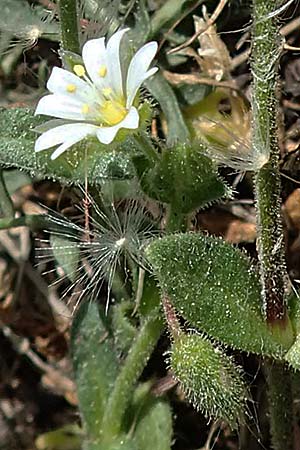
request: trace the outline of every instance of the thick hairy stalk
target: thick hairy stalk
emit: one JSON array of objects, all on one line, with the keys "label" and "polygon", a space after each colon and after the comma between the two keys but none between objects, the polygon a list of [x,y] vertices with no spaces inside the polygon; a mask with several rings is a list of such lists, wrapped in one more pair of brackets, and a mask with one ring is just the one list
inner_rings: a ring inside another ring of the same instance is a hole
[{"label": "thick hairy stalk", "polygon": [[63,50],[72,51],[70,52],[79,53],[80,51],[80,47],[78,29],[78,23],[77,0],[59,0],[59,13],[61,28],[61,43]]},{"label": "thick hairy stalk", "polygon": [[275,450],[293,450],[293,401],[290,375],[286,367],[279,363],[268,363],[266,367],[266,374],[268,386],[268,399],[269,403],[270,425],[272,440],[272,448]]},{"label": "thick hairy stalk", "polygon": [[276,19],[273,14],[276,9],[282,2],[271,0],[253,0],[253,18],[254,22],[252,44],[253,102],[253,144],[259,158],[270,154],[269,161],[255,174],[255,182],[257,213],[257,229],[258,235],[257,246],[260,264],[262,287],[263,309],[267,320],[271,326],[281,323],[284,327],[286,312],[285,292],[287,276],[284,252],[284,245],[281,212],[281,201],[280,197],[281,187],[280,175],[278,165],[279,156],[278,135],[278,114],[279,108],[277,96],[277,74],[278,62],[282,46]]},{"label": "thick hairy stalk", "polygon": [[[277,13],[282,7],[283,2],[276,0],[253,0],[253,18],[252,59],[251,63],[253,78],[253,145],[258,157],[265,158],[269,155],[269,161],[255,174],[255,182],[257,217],[257,230],[258,236],[257,245],[260,267],[263,309],[267,321],[270,327],[275,328],[277,333],[283,333],[288,321],[286,305],[286,287],[287,275],[284,251],[284,243],[281,213],[281,183],[278,165],[279,157],[278,132],[278,122],[279,106],[277,97],[278,83],[278,63],[282,47],[281,39],[277,22]],[[275,362],[268,366],[267,377],[272,445],[273,450],[293,450],[293,443],[292,395],[290,385],[290,375],[280,363]]]}]

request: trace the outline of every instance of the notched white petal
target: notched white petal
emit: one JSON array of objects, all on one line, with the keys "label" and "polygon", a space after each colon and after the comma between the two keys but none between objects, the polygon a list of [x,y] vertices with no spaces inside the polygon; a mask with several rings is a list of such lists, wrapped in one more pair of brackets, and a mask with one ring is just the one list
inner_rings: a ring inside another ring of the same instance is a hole
[{"label": "notched white petal", "polygon": [[84,81],[71,72],[54,66],[51,75],[47,83],[48,90],[54,94],[65,95],[69,95],[73,97],[81,98],[88,95],[91,89],[89,85]]},{"label": "notched white petal", "polygon": [[131,107],[128,113],[122,121],[116,125],[111,127],[100,127],[97,131],[97,137],[101,143],[106,144],[110,144],[114,139],[118,131],[123,128],[130,129],[137,129],[139,125],[139,115],[137,110],[135,107]]},{"label": "notched white petal", "polygon": [[121,67],[120,58],[120,47],[121,41],[124,35],[129,29],[127,28],[122,30],[121,30],[112,35],[107,44],[106,51],[107,63],[107,67],[108,71],[107,76],[108,77],[110,86],[114,92],[118,96],[123,96],[123,83]]},{"label": "notched white petal", "polygon": [[89,76],[95,85],[99,88],[106,85],[104,84],[108,82],[99,76],[99,70],[101,66],[106,66],[107,64],[106,52],[105,43],[105,37],[97,39],[88,40],[83,47],[82,53],[83,61]]},{"label": "notched white petal", "polygon": [[82,103],[78,99],[67,96],[58,95],[54,94],[49,94],[40,99],[35,111],[35,115],[39,114],[51,116],[58,118],[65,119],[85,121],[85,116],[81,113],[82,107]]},{"label": "notched white petal", "polygon": [[31,130],[33,131],[40,134],[45,133],[45,132],[62,125],[69,124],[70,122],[69,120],[63,119],[52,119],[37,126]]},{"label": "notched white petal", "polygon": [[139,49],[133,57],[130,63],[128,70],[126,84],[127,103],[127,107],[131,106],[133,102],[138,90],[143,82],[153,74],[159,69],[155,67],[149,70],[148,70],[151,63],[155,56],[158,47],[157,43],[153,41],[154,42],[150,42]]},{"label": "notched white petal", "polygon": [[70,146],[84,138],[89,135],[95,135],[98,128],[97,126],[92,125],[84,123],[75,124],[71,123],[73,124],[68,124],[59,126],[47,131],[40,136],[35,143],[35,151],[38,152],[55,146],[55,145],[68,143],[71,142]]},{"label": "notched white petal", "polygon": [[55,160],[56,159],[63,153],[68,149],[77,143],[83,138],[80,137],[73,138],[69,140],[68,140],[58,147],[51,155],[51,160]]}]

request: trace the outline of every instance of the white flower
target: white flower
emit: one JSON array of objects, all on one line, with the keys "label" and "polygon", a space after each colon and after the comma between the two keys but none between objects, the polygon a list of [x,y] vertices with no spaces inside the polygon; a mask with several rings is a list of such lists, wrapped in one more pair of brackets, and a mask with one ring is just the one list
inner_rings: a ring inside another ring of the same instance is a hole
[{"label": "white flower", "polygon": [[35,151],[41,151],[59,145],[50,158],[55,159],[70,147],[88,136],[95,135],[102,144],[111,144],[120,128],[135,129],[139,127],[139,114],[137,109],[134,105],[138,90],[143,82],[157,71],[156,67],[148,69],[157,51],[157,42],[149,42],[139,49],[132,58],[126,74],[121,66],[120,55],[120,43],[128,28],[114,33],[105,46],[105,38],[94,39],[90,40],[84,45],[82,55],[84,65],[75,65],[73,69],[74,73],[54,66],[46,87],[52,93],[43,97],[38,103],[35,114],[44,114],[64,120],[64,124],[51,129],[43,133],[37,140],[35,144]]}]

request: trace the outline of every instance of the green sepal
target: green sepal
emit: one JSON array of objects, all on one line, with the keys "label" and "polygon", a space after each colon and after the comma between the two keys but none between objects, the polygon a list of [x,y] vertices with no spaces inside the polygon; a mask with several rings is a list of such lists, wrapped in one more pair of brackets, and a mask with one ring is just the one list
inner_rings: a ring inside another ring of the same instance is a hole
[{"label": "green sepal", "polygon": [[99,312],[98,306],[94,303],[87,301],[80,305],[73,322],[71,333],[71,353],[78,395],[79,405],[85,430],[91,441],[100,441],[101,437],[101,421],[107,405],[108,396],[112,390],[118,373],[119,363],[118,358],[113,345],[113,340],[105,323],[104,319]]},{"label": "green sepal", "polygon": [[[36,153],[34,149],[34,144],[39,135],[33,130],[38,126],[45,125],[46,118],[34,116],[33,111],[25,108],[7,109],[1,108],[0,113],[0,135],[1,139],[0,150],[0,165],[4,167],[13,167],[26,172],[36,177],[53,179],[66,183],[83,184],[86,176],[91,184],[101,183],[102,179],[131,179],[134,174],[134,169],[131,163],[126,142],[122,133],[112,146],[107,146],[94,139],[87,139],[76,145],[54,161],[50,159],[53,149]],[[87,153],[87,165],[85,159],[85,153]]]},{"label": "green sepal", "polygon": [[223,197],[230,195],[230,190],[218,175],[216,167],[210,159],[201,153],[201,149],[199,145],[183,144],[178,144],[171,148],[166,148],[160,156],[155,162],[151,159],[144,155],[134,157],[133,161],[140,181],[141,187],[148,196],[164,203],[170,204],[173,210],[180,214],[187,214],[191,212]]},{"label": "green sepal", "polygon": [[75,65],[84,65],[83,60],[81,56],[76,53],[61,48],[59,51],[59,55],[62,61],[63,67],[66,70],[73,72],[73,69]]},{"label": "green sepal", "polygon": [[246,409],[247,389],[242,377],[242,372],[221,349],[216,347],[210,342],[208,338],[197,334],[182,334],[176,338],[171,348],[170,357],[170,366],[175,377],[179,381],[182,388],[188,399],[196,409],[200,410],[206,417],[225,420],[233,429],[237,428]]},{"label": "green sepal", "polygon": [[237,349],[255,353],[277,357],[282,357],[293,343],[294,337],[290,321],[285,331],[273,335],[271,330],[265,322],[262,316],[260,306],[260,285],[258,277],[245,254],[221,239],[206,236],[199,234],[188,233],[167,236],[150,244],[146,250],[146,254],[159,280],[162,290],[169,295],[172,303],[179,313],[194,326],[204,331],[214,338]]}]

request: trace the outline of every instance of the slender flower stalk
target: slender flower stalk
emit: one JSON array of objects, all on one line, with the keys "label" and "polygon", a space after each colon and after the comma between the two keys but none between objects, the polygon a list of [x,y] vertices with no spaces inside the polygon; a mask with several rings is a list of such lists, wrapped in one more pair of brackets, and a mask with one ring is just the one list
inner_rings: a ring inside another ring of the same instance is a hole
[{"label": "slender flower stalk", "polygon": [[117,437],[120,433],[125,413],[135,388],[137,382],[158,340],[163,329],[164,323],[161,317],[159,309],[153,311],[151,315],[145,321],[141,327],[133,343],[129,353],[116,380],[113,390],[108,400],[107,407],[104,416],[102,426],[102,438],[104,444],[109,443],[112,439]]},{"label": "slender flower stalk", "polygon": [[120,47],[122,39],[128,29],[124,29],[115,33],[105,45],[105,38],[93,39],[85,43],[82,51],[83,65],[78,64],[73,67],[73,73],[55,66],[46,87],[52,93],[44,97],[39,101],[35,113],[48,115],[64,120],[60,121],[51,121],[47,124],[49,129],[38,138],[35,145],[35,151],[40,151],[59,145],[52,154],[51,159],[55,159],[75,144],[89,136],[95,136],[103,145],[112,143],[120,129],[138,129],[140,120],[138,106],[138,91],[144,81],[157,71],[156,67],[148,69],[157,51],[157,42],[150,42],[141,47],[132,58],[127,71],[123,69],[120,54]]}]

